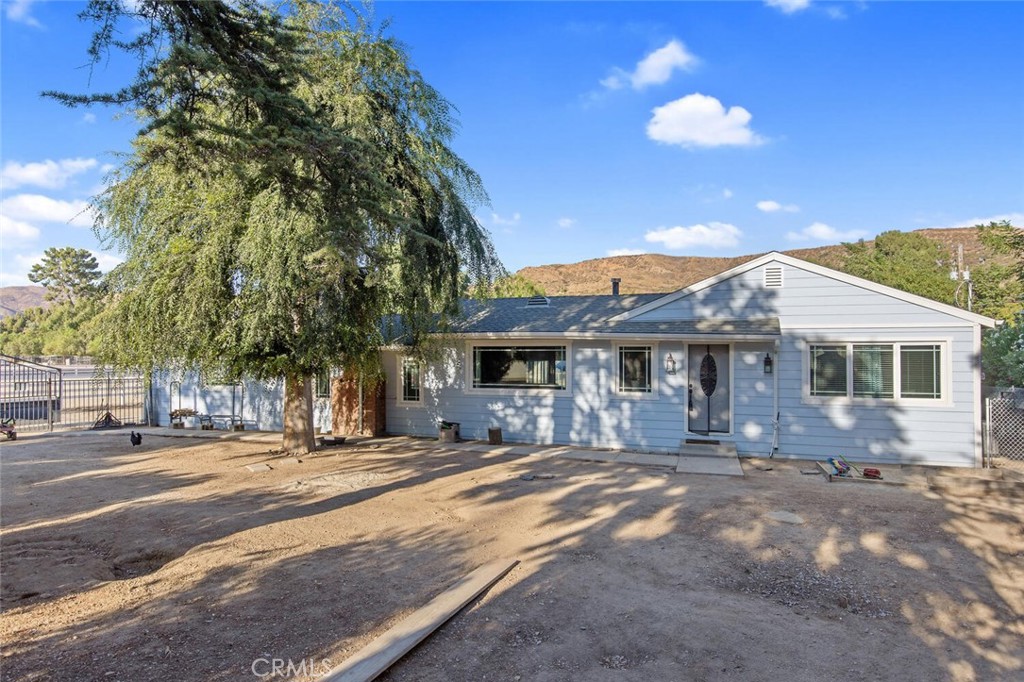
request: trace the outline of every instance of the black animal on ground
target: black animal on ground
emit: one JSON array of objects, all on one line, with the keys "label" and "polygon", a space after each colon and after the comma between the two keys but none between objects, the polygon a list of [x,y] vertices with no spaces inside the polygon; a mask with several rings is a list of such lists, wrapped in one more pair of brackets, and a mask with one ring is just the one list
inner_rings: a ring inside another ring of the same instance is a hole
[{"label": "black animal on ground", "polygon": [[132,431],[130,435],[130,441],[133,447],[142,444],[142,434]]}]

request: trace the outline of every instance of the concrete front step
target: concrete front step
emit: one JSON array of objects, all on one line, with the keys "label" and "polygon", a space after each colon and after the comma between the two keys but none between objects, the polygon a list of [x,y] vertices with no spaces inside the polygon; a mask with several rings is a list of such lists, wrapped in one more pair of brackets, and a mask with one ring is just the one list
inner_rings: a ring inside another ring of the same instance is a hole
[{"label": "concrete front step", "polygon": [[734,443],[694,443],[684,440],[680,442],[679,453],[680,457],[713,457],[738,458],[737,450]]}]

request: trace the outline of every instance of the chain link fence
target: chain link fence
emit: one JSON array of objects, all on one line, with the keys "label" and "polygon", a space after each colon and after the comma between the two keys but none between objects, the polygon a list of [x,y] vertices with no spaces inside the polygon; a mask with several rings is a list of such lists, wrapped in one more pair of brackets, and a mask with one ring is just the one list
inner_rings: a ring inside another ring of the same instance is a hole
[{"label": "chain link fence", "polygon": [[1000,390],[995,396],[986,399],[986,416],[985,449],[989,466],[1011,467],[1024,470],[1024,389]]}]

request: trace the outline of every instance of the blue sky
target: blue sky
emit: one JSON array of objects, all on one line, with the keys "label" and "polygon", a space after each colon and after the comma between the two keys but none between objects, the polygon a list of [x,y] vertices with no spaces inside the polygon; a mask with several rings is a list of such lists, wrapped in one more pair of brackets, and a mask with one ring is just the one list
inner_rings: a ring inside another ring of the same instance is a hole
[{"label": "blue sky", "polygon": [[[374,7],[377,19],[391,18],[390,33],[405,43],[417,68],[458,108],[461,127],[453,146],[482,176],[492,204],[476,211],[509,269],[630,253],[731,256],[872,237],[885,230],[959,226],[1006,218],[1024,226],[1024,51],[1020,47],[1024,2],[839,2],[779,0],[770,2],[516,2],[381,2]],[[102,92],[132,75],[123,61],[83,69],[91,26],[76,19],[85,3],[2,0],[0,22],[1,285],[27,284],[26,272],[47,247],[70,245],[95,250],[105,270],[118,262],[118,253],[103,251],[91,229],[87,203],[136,130],[135,123],[106,108],[68,109],[38,96],[43,89]]]}]

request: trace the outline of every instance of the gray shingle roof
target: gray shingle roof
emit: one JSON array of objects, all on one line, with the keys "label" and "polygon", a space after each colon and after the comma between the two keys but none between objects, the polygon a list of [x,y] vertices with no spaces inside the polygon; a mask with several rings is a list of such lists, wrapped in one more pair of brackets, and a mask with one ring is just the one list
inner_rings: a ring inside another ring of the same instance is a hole
[{"label": "gray shingle roof", "polygon": [[527,305],[528,298],[491,299],[486,301],[470,300],[463,302],[464,319],[456,322],[452,331],[458,334],[476,335],[481,334],[600,334],[667,335],[770,336],[780,334],[778,318],[752,319],[704,319],[669,321],[634,321],[608,322],[613,317],[661,298],[666,294],[613,295],[550,297],[548,305]]}]

